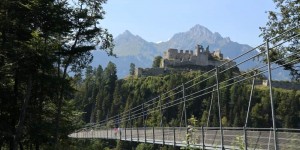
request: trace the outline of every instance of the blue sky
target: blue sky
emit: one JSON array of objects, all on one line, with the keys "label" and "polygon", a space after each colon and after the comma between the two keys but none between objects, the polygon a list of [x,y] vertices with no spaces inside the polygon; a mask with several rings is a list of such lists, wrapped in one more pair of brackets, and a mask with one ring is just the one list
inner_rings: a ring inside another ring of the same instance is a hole
[{"label": "blue sky", "polygon": [[255,46],[261,43],[262,39],[258,37],[260,33],[259,27],[265,25],[268,19],[266,11],[275,9],[275,6],[272,0],[193,0],[108,0],[103,9],[106,11],[105,19],[101,21],[101,26],[108,29],[115,37],[127,30],[128,30],[134,34],[140,36],[146,40],[152,42],[166,41],[176,33],[181,32],[185,32],[195,25],[198,24],[205,26],[213,32],[219,32],[224,37],[230,37],[231,40],[242,44],[248,44],[251,46]]}]

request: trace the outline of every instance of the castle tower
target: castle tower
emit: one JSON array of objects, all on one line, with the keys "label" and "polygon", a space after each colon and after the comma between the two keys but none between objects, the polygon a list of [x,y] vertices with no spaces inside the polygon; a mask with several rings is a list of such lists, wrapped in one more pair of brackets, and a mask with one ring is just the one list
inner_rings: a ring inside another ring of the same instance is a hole
[{"label": "castle tower", "polygon": [[170,50],[169,48],[165,54],[164,52],[164,57],[162,58],[167,59],[174,59],[178,53],[178,51],[179,50],[175,49],[170,48]]},{"label": "castle tower", "polygon": [[195,55],[198,56],[200,55],[201,46],[198,44],[196,47],[195,52],[196,50]]},{"label": "castle tower", "polygon": [[206,53],[209,54],[210,53],[209,48],[209,44],[206,48]]}]

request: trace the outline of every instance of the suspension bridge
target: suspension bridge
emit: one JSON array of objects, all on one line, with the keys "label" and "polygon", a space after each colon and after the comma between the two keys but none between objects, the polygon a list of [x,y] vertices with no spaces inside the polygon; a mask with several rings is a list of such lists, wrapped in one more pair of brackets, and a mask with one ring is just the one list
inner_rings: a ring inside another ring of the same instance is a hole
[{"label": "suspension bridge", "polygon": [[[229,61],[188,81],[176,87],[124,112],[106,119],[96,124],[89,124],[82,128],[75,131],[69,135],[70,138],[87,139],[115,139],[134,142],[138,142],[185,147],[192,147],[202,149],[273,149],[277,150],[282,149],[299,149],[300,137],[300,129],[284,128],[276,128],[276,118],[274,106],[273,90],[272,83],[272,71],[287,65],[299,65],[300,54],[299,45],[293,45],[296,50],[292,55],[288,53],[284,56],[275,60],[270,58],[270,50],[286,45],[292,44],[293,39],[299,38],[299,32],[295,31],[300,28],[298,26],[286,31],[281,34],[270,39],[264,43],[230,60],[236,62],[235,65],[228,66]],[[224,127],[222,123],[221,98],[221,90],[229,88],[233,85],[238,85],[244,83],[250,84],[249,88],[251,89],[248,101],[248,106],[244,126],[240,127]],[[259,128],[249,127],[249,114],[253,104],[252,100],[255,87],[256,78],[265,74],[268,78],[268,83],[269,97],[271,113],[272,127]],[[187,117],[187,104],[191,101],[201,101],[205,97],[209,97],[210,101],[207,118],[207,123],[200,127],[195,127],[188,124]],[[182,107],[180,127],[166,126],[164,123],[165,110],[177,106]],[[236,68],[245,64],[254,59],[264,60],[268,63],[259,63],[247,71],[237,73],[233,73],[229,79],[225,79],[219,78],[227,72],[233,72]],[[212,106],[217,105],[219,127],[211,127],[210,122]],[[155,113],[159,113],[160,125],[150,127],[146,125],[147,117]],[[132,122],[141,118],[143,126],[139,127],[134,126]],[[214,82],[206,82],[210,80]],[[114,128],[111,127],[118,126]]]}]

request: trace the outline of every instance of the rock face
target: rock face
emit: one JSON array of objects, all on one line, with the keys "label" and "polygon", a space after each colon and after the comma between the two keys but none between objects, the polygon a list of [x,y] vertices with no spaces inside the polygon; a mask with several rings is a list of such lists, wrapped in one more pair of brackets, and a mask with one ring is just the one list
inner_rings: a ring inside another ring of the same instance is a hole
[{"label": "rock face", "polygon": [[127,29],[126,31],[118,36],[114,39],[115,46],[114,51],[119,57],[128,56],[133,56],[146,57],[147,59],[151,59],[156,56],[157,56],[157,50],[155,46],[155,43],[148,42],[143,39],[139,36],[138,35],[134,35],[130,32]]}]

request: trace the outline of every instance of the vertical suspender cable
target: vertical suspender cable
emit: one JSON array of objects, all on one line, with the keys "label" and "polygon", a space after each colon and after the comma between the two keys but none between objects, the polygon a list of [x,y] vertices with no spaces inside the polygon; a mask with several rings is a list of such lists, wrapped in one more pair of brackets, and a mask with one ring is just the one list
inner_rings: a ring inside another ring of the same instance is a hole
[{"label": "vertical suspender cable", "polygon": [[212,105],[213,100],[214,96],[213,92],[214,94],[214,89],[213,87],[212,95],[210,103],[209,111],[208,114],[206,127],[208,127],[209,126],[210,116]]},{"label": "vertical suspender cable", "polygon": [[183,92],[184,108],[184,112],[185,122],[185,127],[187,127],[187,116],[186,107],[186,103],[185,90],[184,84],[182,84]]},{"label": "vertical suspender cable", "polygon": [[253,93],[255,82],[256,76],[256,72],[254,72],[254,74],[252,82],[251,90],[249,100],[247,112],[245,123],[245,125],[243,126],[247,127],[248,119],[250,110],[251,104]]},{"label": "vertical suspender cable", "polygon": [[248,148],[247,141],[247,127],[249,114],[251,105],[252,98],[254,89],[255,82],[256,76],[256,72],[255,70],[253,78],[252,83],[250,94],[248,106],[246,117],[244,128],[243,127],[244,133],[244,140],[245,150],[249,149]]},{"label": "vertical suspender cable", "polygon": [[160,127],[162,127],[163,114],[162,109],[162,105],[161,96],[159,96],[159,105],[160,109],[159,107],[160,111],[161,118],[160,123]]},{"label": "vertical suspender cable", "polygon": [[216,67],[216,75],[215,73],[216,81],[217,95],[218,103],[219,119],[219,123],[221,134],[221,142],[222,150],[224,149],[224,144],[223,146],[224,142],[223,132],[221,115],[220,100],[220,95],[219,86],[218,73],[219,75],[218,67]]},{"label": "vertical suspender cable", "polygon": [[276,131],[275,116],[274,104],[273,100],[272,87],[272,80],[271,67],[270,60],[269,49],[270,51],[269,46],[269,40],[268,38],[266,42],[267,54],[268,70],[268,75],[269,91],[271,104],[272,120],[273,126],[274,142],[274,149],[277,150],[277,138]]}]

